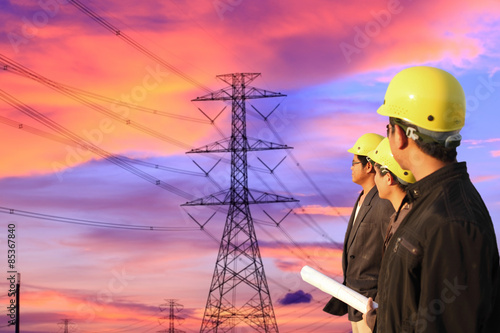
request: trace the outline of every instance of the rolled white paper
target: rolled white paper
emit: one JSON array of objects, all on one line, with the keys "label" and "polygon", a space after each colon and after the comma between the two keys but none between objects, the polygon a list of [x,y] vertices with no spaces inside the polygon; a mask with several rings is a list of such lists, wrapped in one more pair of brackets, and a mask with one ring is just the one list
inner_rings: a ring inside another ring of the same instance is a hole
[{"label": "rolled white paper", "polygon": [[[304,281],[312,285],[349,305],[362,313],[366,313],[366,309],[368,301],[368,298],[349,288],[344,285],[306,265],[301,270],[301,276]],[[374,301],[372,306],[377,309],[378,304]]]}]

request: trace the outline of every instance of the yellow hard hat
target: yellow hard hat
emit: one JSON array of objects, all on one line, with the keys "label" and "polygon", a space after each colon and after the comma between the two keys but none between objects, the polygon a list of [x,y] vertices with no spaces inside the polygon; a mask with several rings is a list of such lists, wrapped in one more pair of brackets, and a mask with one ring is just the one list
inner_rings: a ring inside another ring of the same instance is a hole
[{"label": "yellow hard hat", "polygon": [[416,181],[411,171],[402,169],[400,165],[395,160],[391,151],[389,142],[388,138],[384,138],[376,148],[367,154],[369,159],[385,167],[405,183],[413,183]]},{"label": "yellow hard hat", "polygon": [[383,136],[373,133],[368,133],[363,135],[356,141],[356,142],[353,147],[348,150],[348,152],[358,155],[365,156],[371,151],[376,148],[378,144],[382,141],[383,137]]},{"label": "yellow hard hat", "polygon": [[460,130],[464,125],[466,104],[464,91],[456,78],[446,71],[437,68],[424,66],[418,66],[405,69],[396,74],[389,84],[385,95],[384,104],[376,111],[382,115],[401,119],[429,131],[438,132],[450,132]]}]

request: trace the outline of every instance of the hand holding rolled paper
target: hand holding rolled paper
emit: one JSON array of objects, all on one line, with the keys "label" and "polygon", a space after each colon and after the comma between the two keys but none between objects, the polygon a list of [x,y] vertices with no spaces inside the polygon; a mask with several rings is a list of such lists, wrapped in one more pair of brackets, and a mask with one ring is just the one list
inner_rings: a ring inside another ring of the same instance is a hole
[{"label": "hand holding rolled paper", "polygon": [[[340,283],[319,272],[308,266],[304,266],[301,270],[301,276],[304,281],[312,285],[338,299],[361,312],[366,314],[367,308],[368,298],[362,295]],[[373,301],[373,308],[377,308],[378,304]]]}]

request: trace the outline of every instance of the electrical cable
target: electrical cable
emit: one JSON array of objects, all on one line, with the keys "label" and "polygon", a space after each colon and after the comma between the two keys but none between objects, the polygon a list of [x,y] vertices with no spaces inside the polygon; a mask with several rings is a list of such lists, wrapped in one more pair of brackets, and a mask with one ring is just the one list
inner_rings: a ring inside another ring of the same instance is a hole
[{"label": "electrical cable", "polygon": [[45,116],[32,108],[22,103],[6,92],[0,89],[0,98],[10,105],[32,118],[42,123],[61,135],[74,142],[75,144],[95,153],[118,166],[157,186],[180,196],[186,199],[193,199],[192,195],[174,186],[168,184],[152,176],[124,161],[117,158],[113,155],[93,144],[83,139]]},{"label": "electrical cable", "polygon": [[188,82],[197,87],[207,92],[211,92],[211,89],[210,89],[193,78],[184,73],[177,67],[167,62],[130,37],[124,32],[117,28],[79,1],[77,0],[67,0],[85,14],[91,18],[96,22],[137,50],[170,70]]},{"label": "electrical cable", "polygon": [[[81,148],[85,148],[82,146],[77,144],[73,141],[57,135],[44,131],[40,130],[36,128],[7,118],[0,115],[0,122],[11,127],[36,135],[64,144],[70,145],[74,147]],[[118,159],[122,160],[129,163],[141,165],[146,167],[168,171],[177,173],[190,175],[195,176],[204,177],[205,175],[201,173],[170,167],[165,166],[140,160],[116,154],[111,154]]]},{"label": "electrical cable", "polygon": [[199,228],[191,227],[168,227],[148,225],[136,225],[120,223],[113,223],[76,218],[65,217],[48,214],[45,214],[22,210],[4,207],[0,207],[0,213],[26,217],[30,218],[47,220],[49,221],[88,226],[101,227],[116,229],[141,230],[154,231],[190,231],[199,230]]},{"label": "electrical cable", "polygon": [[157,138],[170,143],[186,150],[192,149],[192,147],[176,139],[170,137],[164,134],[151,129],[144,125],[122,116],[102,106],[91,101],[87,98],[81,96],[65,86],[60,84],[45,77],[12,60],[1,54],[0,55],[0,65],[4,65],[4,70],[7,69],[15,72],[27,78],[29,78],[57,91],[69,97],[90,108],[107,116],[108,117],[128,126],[136,129]]}]

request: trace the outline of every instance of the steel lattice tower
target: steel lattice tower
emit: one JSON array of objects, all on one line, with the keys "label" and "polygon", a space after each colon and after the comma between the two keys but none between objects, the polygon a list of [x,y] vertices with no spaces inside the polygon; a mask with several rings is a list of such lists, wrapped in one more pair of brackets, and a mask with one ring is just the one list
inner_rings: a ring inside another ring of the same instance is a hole
[{"label": "steel lattice tower", "polygon": [[175,312],[182,310],[183,306],[175,301],[178,301],[174,299],[166,299],[167,303],[160,305],[160,309],[162,312],[168,308],[169,311],[169,315],[167,316],[162,317],[161,319],[168,319],[169,323],[169,329],[167,330],[158,331],[156,332],[167,333],[184,333],[186,332],[175,328],[174,324],[177,319],[179,321],[185,319],[182,317],[178,317],[180,316],[175,315]]},{"label": "steel lattice tower", "polygon": [[60,323],[57,324],[62,328],[64,325],[63,331],[64,329],[64,333],[70,333],[68,332],[72,331],[73,327],[75,324],[69,319],[62,319]]},{"label": "steel lattice tower", "polygon": [[202,205],[230,205],[221,241],[200,332],[233,332],[237,326],[247,326],[258,332],[278,332],[277,325],[251,214],[248,204],[283,202],[293,202],[298,200],[248,189],[247,152],[252,151],[292,148],[285,145],[277,144],[247,137],[246,118],[246,100],[251,99],[287,96],[282,94],[246,86],[260,75],[260,73],[235,73],[216,76],[231,86],[197,98],[192,101],[232,101],[232,132],[230,138],[210,144],[198,149],[193,149],[189,153],[231,152],[231,189],[183,204],[183,206]]}]

